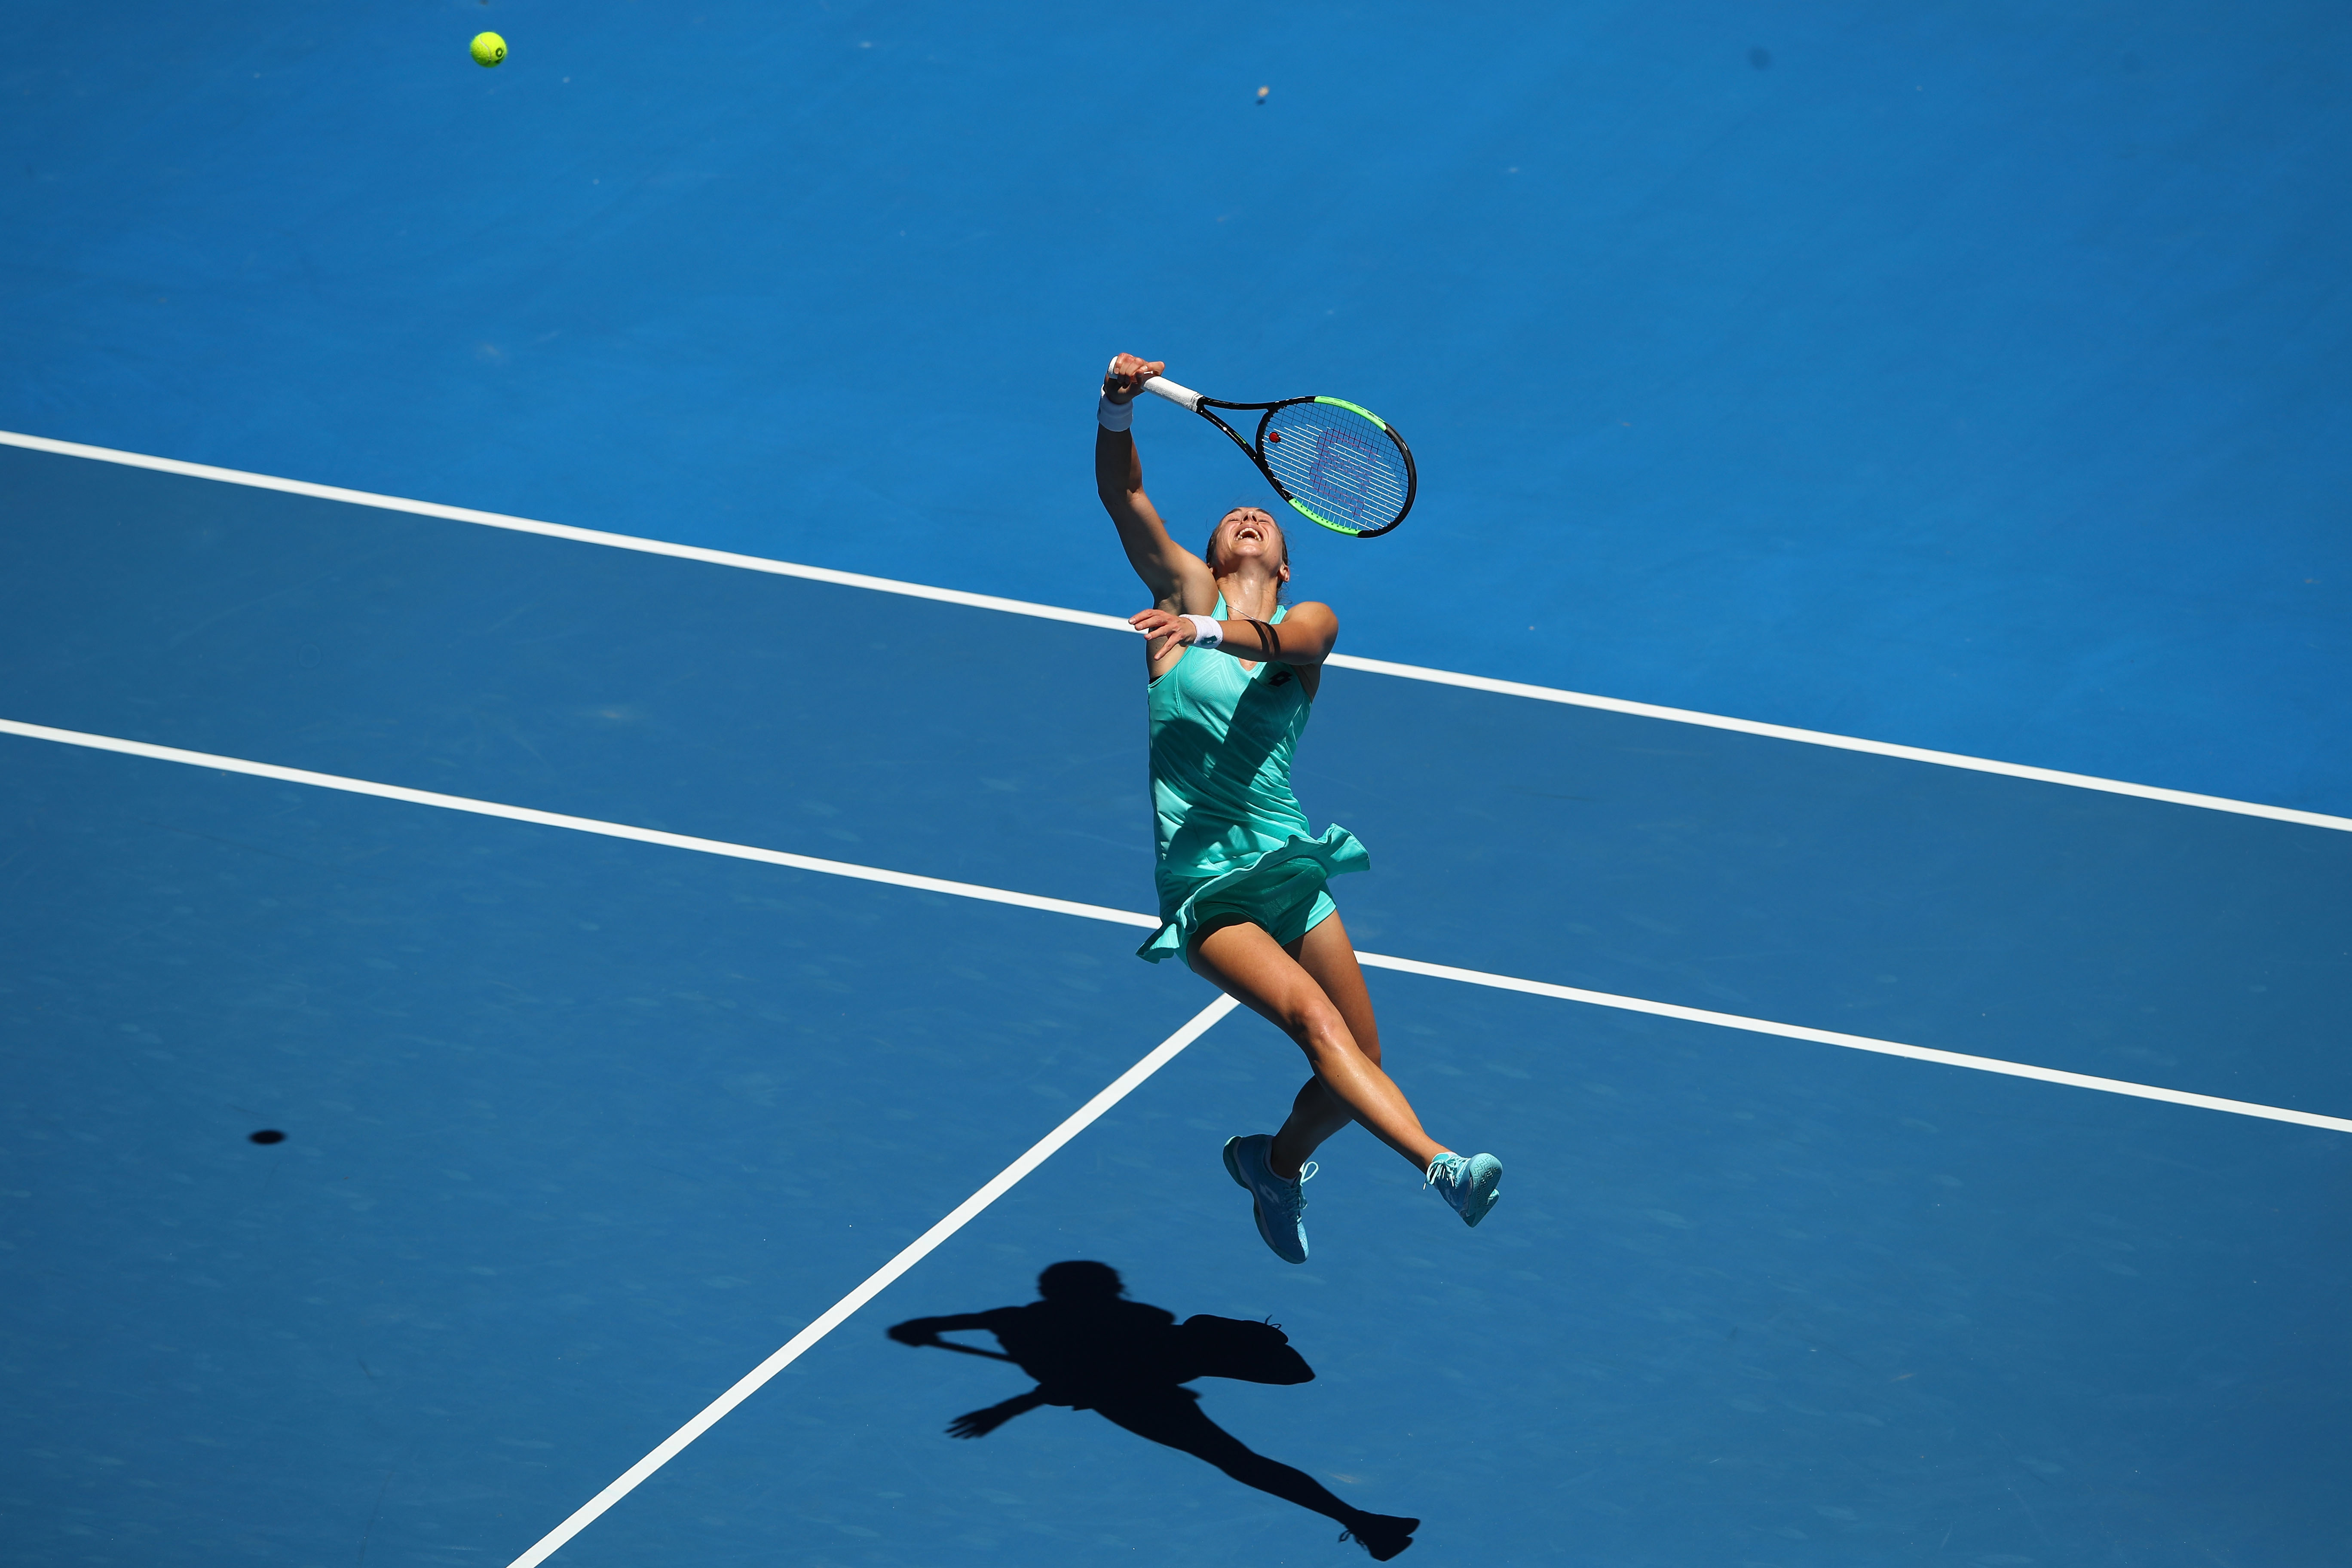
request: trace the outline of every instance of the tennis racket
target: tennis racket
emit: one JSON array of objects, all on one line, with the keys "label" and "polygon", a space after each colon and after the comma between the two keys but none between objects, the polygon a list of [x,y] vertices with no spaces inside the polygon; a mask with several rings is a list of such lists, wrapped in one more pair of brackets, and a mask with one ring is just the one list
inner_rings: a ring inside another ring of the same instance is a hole
[{"label": "tennis racket", "polygon": [[[1355,404],[1327,396],[1297,397],[1268,403],[1234,403],[1210,398],[1159,375],[1144,381],[1142,388],[1202,416],[1242,448],[1285,501],[1311,521],[1346,535],[1367,539],[1389,532],[1402,522],[1413,503],[1417,481],[1413,459],[1405,440],[1382,419]],[[1246,440],[1214,411],[1259,412],[1255,441]]]}]

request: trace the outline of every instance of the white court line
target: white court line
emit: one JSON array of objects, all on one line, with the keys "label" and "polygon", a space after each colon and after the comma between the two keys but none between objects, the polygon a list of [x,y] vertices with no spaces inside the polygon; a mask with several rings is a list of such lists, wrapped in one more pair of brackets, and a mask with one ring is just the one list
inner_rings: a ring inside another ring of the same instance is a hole
[{"label": "white court line", "polygon": [[571,830],[976,900],[1154,929],[1162,923],[1153,917],[1092,905],[661,831],[165,746],[0,719],[0,734],[8,734],[360,795]]},{"label": "white court line", "polygon": [[2333,1131],[2352,1132],[2352,1120],[1917,1046],[1399,958],[1360,952],[1357,957],[1367,966],[1868,1052]]},{"label": "white court line", "polygon": [[509,1568],[534,1568],[960,1229],[1192,1043],[1237,1005],[1222,994],[1192,1019],[783,1345],[515,1560]]},{"label": "white court line", "polygon": [[[351,504],[978,608],[1131,633],[1122,617],[564,525],[0,430],[0,445]],[[1326,662],[1337,668],[2032,781],[2332,829],[2352,831],[2351,818],[1669,707],[1338,653]]]},{"label": "white court line", "polygon": [[[1147,914],[463,797],[143,742],[0,719],[1,733],[522,822],[1154,930],[1161,922]],[[1361,952],[1360,963],[1373,967],[1794,1039],[2351,1133],[2351,1120],[1760,1019]]]},{"label": "white court line", "polygon": [[[1171,1037],[516,1559],[509,1568],[536,1567],[1139,1086],[1235,1006],[1232,997],[1221,995]],[[866,867],[115,738],[0,719],[0,733],[573,830],[1135,926],[1157,927],[1152,916]],[[1692,1022],[2351,1133],[2352,1121],[1996,1059],[1366,952],[1358,957],[1367,966]]]},{"label": "white court line", "polygon": [[1326,662],[1339,667],[1494,693],[2182,805],[2343,831],[2352,831],[2352,818],[1859,738],[1351,656],[1333,655]]},{"label": "white court line", "polygon": [[682,544],[352,489],[0,430],[0,445],[332,501],[719,565],[1132,633],[1123,618]]}]

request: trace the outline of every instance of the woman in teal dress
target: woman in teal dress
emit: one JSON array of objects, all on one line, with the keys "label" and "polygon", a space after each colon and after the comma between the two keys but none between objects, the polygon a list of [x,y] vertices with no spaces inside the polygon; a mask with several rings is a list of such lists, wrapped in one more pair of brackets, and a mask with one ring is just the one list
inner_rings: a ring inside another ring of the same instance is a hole
[{"label": "woman in teal dress", "polygon": [[1278,1131],[1230,1139],[1223,1160],[1234,1181],[1251,1193],[1259,1232],[1276,1254],[1296,1264],[1307,1258],[1302,1189],[1315,1149],[1352,1120],[1414,1164],[1468,1225],[1476,1226],[1497,1197],[1501,1166],[1490,1154],[1464,1157],[1431,1137],[1382,1065],[1377,1026],[1360,968],[1326,884],[1330,876],[1369,868],[1365,847],[1338,825],[1315,837],[1290,787],[1290,765],[1339,630],[1329,605],[1281,603],[1290,574],[1286,538],[1269,512],[1245,505],[1224,514],[1201,558],[1175,542],[1143,489],[1129,401],[1163,365],[1121,353],[1105,378],[1095,454],[1098,490],[1131,563],[1156,603],[1130,621],[1146,637],[1160,928],[1139,955],[1156,963],[1171,955],[1284,1030],[1301,1047],[1312,1070]]}]

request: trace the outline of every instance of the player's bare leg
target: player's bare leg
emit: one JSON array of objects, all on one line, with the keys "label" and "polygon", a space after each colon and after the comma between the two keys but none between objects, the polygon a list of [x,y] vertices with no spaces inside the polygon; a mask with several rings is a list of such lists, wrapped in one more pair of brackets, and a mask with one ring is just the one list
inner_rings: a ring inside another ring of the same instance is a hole
[{"label": "player's bare leg", "polygon": [[[1192,968],[1290,1036],[1307,1057],[1315,1077],[1299,1094],[1276,1146],[1276,1174],[1296,1181],[1307,1153],[1352,1119],[1423,1171],[1448,1149],[1427,1135],[1407,1099],[1380,1066],[1378,1036],[1361,978],[1336,914],[1307,933],[1297,957],[1279,945],[1263,927],[1241,920],[1213,925],[1194,944]],[[1311,950],[1314,961],[1350,1005],[1343,1009],[1304,963]],[[1350,1012],[1363,1033],[1350,1026]],[[1344,962],[1331,950],[1346,949]]]},{"label": "player's bare leg", "polygon": [[1316,1170],[1307,1155],[1350,1120],[1359,1122],[1416,1166],[1466,1225],[1476,1226],[1498,1197],[1501,1165],[1490,1153],[1462,1157],[1428,1136],[1403,1094],[1382,1069],[1376,1021],[1353,949],[1336,913],[1286,949],[1256,924],[1236,921],[1211,926],[1194,943],[1193,969],[1290,1035],[1307,1056],[1315,1074],[1295,1098],[1290,1114],[1277,1134],[1237,1137],[1227,1142],[1223,1158],[1229,1175],[1252,1194],[1255,1225],[1268,1247],[1287,1262],[1303,1263],[1308,1256],[1303,1184]]}]

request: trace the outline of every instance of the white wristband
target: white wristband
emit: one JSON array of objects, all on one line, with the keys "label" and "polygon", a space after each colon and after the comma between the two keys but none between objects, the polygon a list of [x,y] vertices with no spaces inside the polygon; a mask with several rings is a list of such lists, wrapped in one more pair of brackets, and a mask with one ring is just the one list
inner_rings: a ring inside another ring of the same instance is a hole
[{"label": "white wristband", "polygon": [[1184,617],[1196,628],[1192,646],[1213,650],[1220,647],[1223,639],[1221,623],[1210,616],[1189,615]]},{"label": "white wristband", "polygon": [[1116,403],[1106,395],[1098,401],[1097,422],[1101,428],[1114,432],[1125,432],[1130,428],[1134,411],[1133,402]]}]

